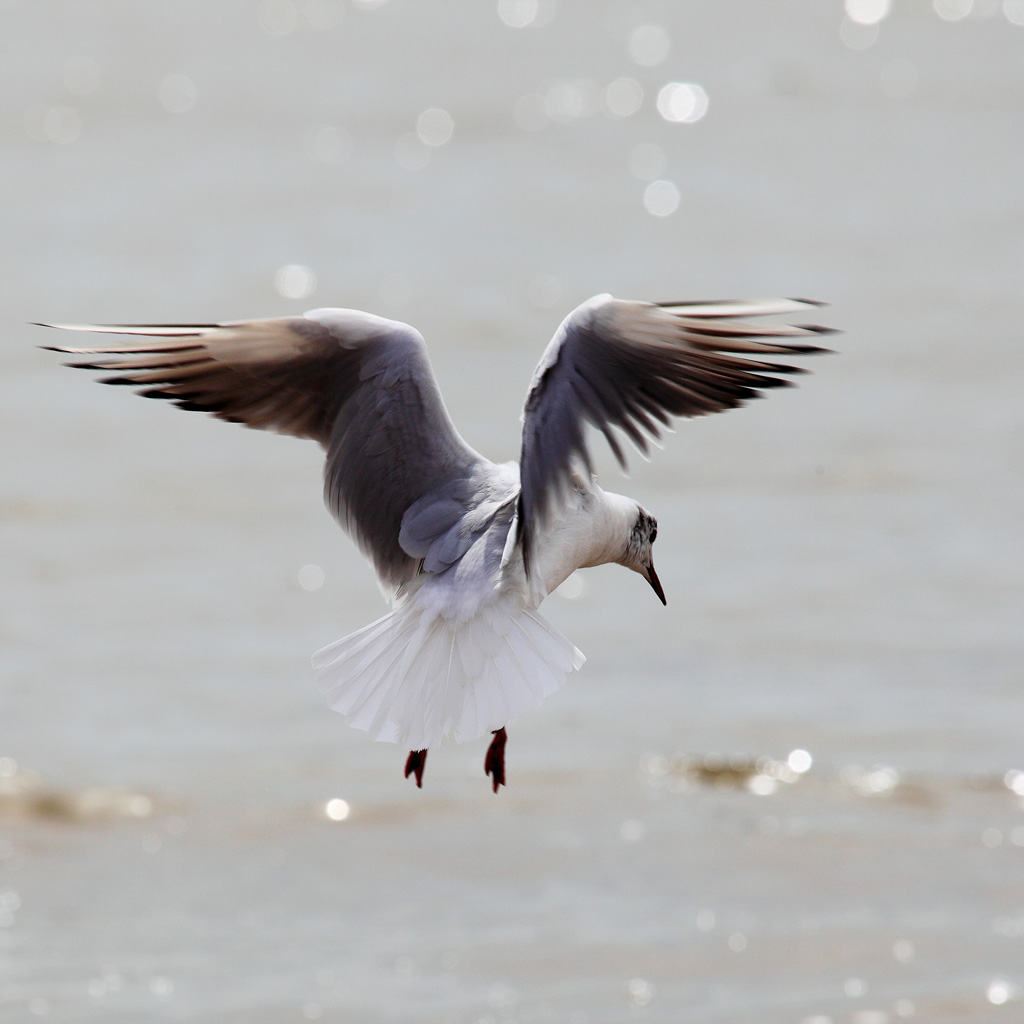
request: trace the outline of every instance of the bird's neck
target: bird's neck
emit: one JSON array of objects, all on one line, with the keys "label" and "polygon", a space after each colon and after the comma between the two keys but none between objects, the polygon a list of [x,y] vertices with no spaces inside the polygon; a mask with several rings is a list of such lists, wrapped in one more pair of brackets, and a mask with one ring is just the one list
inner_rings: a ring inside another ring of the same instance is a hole
[{"label": "bird's neck", "polygon": [[583,553],[587,559],[579,563],[579,567],[589,567],[614,562],[621,563],[626,551],[626,542],[636,517],[636,504],[629,498],[597,488],[592,492],[592,506],[586,528],[586,539]]},{"label": "bird's neck", "polygon": [[547,593],[551,592],[578,568],[590,567],[621,560],[625,553],[626,542],[636,513],[636,505],[630,499],[595,488],[575,491],[575,498],[553,516],[545,531],[546,536],[537,546],[537,568]]}]

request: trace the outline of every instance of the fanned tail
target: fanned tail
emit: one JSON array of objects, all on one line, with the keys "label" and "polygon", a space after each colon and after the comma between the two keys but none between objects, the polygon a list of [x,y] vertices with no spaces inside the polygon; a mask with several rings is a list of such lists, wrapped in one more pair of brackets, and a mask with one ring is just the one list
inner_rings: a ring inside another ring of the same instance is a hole
[{"label": "fanned tail", "polygon": [[312,659],[317,687],[327,695],[331,707],[346,716],[352,726],[367,731],[373,739],[400,743],[410,749],[435,748],[446,734],[463,743],[500,728],[541,703],[564,684],[569,674],[583,665],[584,655],[535,611],[521,607],[518,601],[504,600],[485,606],[472,618],[462,623],[424,610],[414,599],[368,626],[318,651]]}]

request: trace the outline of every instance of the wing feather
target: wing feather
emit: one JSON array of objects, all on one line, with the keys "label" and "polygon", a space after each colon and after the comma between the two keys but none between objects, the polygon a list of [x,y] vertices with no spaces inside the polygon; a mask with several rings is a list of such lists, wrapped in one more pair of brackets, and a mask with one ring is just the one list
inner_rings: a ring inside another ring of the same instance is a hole
[{"label": "wing feather", "polygon": [[590,471],[591,462],[585,439],[586,423],[602,432],[622,467],[627,462],[614,430],[621,430],[643,454],[650,438],[657,441],[673,417],[698,417],[738,406],[767,390],[792,385],[786,377],[805,370],[763,357],[803,355],[826,351],[812,341],[830,330],[818,326],[768,325],[732,321],[734,317],[798,313],[821,304],[794,299],[651,304],[618,300],[602,294],[581,305],[562,323],[537,366],[524,408],[521,459],[521,489],[518,528],[528,566],[533,535],[555,499],[568,484],[576,460]]},{"label": "wing feather", "polygon": [[46,347],[88,358],[68,365],[108,373],[103,383],[134,386],[142,396],[168,400],[185,410],[204,411],[226,421],[315,440],[326,449],[325,496],[331,511],[371,558],[383,582],[396,590],[419,570],[420,558],[404,550],[399,541],[403,517],[412,504],[444,486],[460,495],[449,516],[455,522],[471,505],[493,466],[462,441],[446,411],[420,335],[410,326],[353,310],[316,309],[300,317],[194,325],[44,325],[73,330],[139,336],[138,342]]}]

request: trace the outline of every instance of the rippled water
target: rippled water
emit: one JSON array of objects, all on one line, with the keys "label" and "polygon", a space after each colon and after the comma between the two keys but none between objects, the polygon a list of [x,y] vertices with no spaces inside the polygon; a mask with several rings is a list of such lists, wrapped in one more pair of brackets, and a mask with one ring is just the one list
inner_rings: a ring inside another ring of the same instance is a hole
[{"label": "rippled water", "polygon": [[[1016,1020],[1024,994],[1024,431],[1020,332],[1024,11],[1016,0],[764,4],[270,0],[209,5],[2,0],[0,129],[3,230],[0,512],[0,1019],[72,1021],[407,1021],[470,1024],[720,1021],[815,1024]],[[381,614],[373,574],[321,509],[318,451],[295,441],[234,429],[97,386],[33,347],[50,339],[29,320],[204,321],[346,304],[409,320],[425,332],[452,415],[469,441],[496,460],[515,456],[519,405],[535,360],[565,310],[602,290],[653,300],[795,293],[833,301],[822,318],[847,332],[801,387],[741,412],[687,424],[622,485],[659,516],[658,566],[669,607],[614,567],[590,571],[547,603],[548,614],[590,657],[580,677],[510,731],[508,789],[494,798],[482,771],[484,743],[433,752],[421,792],[400,778],[404,752],[368,741],[322,707],[307,665],[311,651]]]}]

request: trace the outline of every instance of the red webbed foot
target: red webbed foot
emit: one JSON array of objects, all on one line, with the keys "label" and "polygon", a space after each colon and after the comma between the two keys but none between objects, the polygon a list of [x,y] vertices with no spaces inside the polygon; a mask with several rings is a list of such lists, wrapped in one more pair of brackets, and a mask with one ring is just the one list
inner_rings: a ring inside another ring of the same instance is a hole
[{"label": "red webbed foot", "polygon": [[490,776],[493,781],[493,790],[495,794],[506,783],[504,754],[507,737],[506,729],[503,727],[492,732],[494,737],[486,753],[484,766],[486,775]]},{"label": "red webbed foot", "polygon": [[414,774],[417,788],[422,788],[422,780],[428,749],[410,751],[404,770],[404,777],[407,778]]}]

